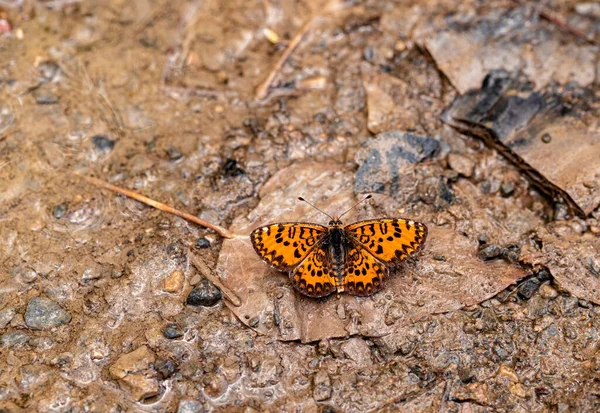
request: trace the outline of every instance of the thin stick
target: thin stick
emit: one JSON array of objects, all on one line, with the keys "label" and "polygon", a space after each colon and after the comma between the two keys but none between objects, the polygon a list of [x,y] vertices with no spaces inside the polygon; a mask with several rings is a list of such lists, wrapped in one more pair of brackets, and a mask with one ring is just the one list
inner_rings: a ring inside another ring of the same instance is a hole
[{"label": "thin stick", "polygon": [[596,40],[577,28],[569,24],[565,21],[556,13],[546,8],[534,6],[537,10],[541,17],[547,20],[562,29],[569,32],[573,35],[582,39],[593,45],[600,45]]},{"label": "thin stick", "polygon": [[77,175],[88,182],[100,187],[126,196],[162,211],[176,215],[189,221],[213,230],[224,238],[234,238],[235,234],[220,226],[206,221],[193,215],[187,213],[176,209],[160,202],[156,201],[137,193],[111,184],[96,178],[79,175]]},{"label": "thin stick", "polygon": [[289,43],[286,49],[276,63],[267,77],[257,88],[255,96],[255,100],[259,101],[265,99],[268,94],[271,85],[281,69],[283,65],[302,40],[313,24],[316,18],[312,18],[302,26],[298,33],[295,35]]},{"label": "thin stick", "polygon": [[[554,24],[561,29],[570,33],[575,36],[584,40],[593,45],[600,45],[596,40],[577,28],[567,23],[558,13],[551,10],[545,7],[534,4],[533,5],[534,10],[543,18]],[[512,0],[516,3],[524,7],[527,3],[522,0]]]}]

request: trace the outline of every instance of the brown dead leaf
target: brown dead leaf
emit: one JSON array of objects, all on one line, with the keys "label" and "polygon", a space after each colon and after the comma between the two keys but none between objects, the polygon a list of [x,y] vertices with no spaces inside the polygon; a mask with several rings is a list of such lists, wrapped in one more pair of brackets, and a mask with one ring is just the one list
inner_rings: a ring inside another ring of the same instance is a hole
[{"label": "brown dead leaf", "polygon": [[[261,190],[261,202],[248,216],[236,218],[230,230],[243,236],[224,240],[217,267],[222,283],[240,298],[240,307],[226,302],[229,307],[245,324],[262,333],[271,335],[282,340],[299,340],[306,342],[357,334],[376,337],[390,334],[406,325],[430,314],[452,311],[467,305],[475,304],[491,297],[525,275],[525,271],[501,261],[486,263],[476,258],[477,242],[457,233],[451,228],[438,228],[430,224],[427,214],[420,214],[413,217],[429,224],[430,232],[429,239],[422,256],[393,272],[384,289],[371,297],[361,298],[348,295],[332,296],[318,300],[303,296],[294,290],[286,274],[270,269],[255,253],[246,234],[258,226],[273,222],[298,221],[326,222],[321,214],[296,201],[296,196],[303,196],[333,215],[353,204],[353,172],[337,164],[305,163],[291,166],[277,173]],[[368,213],[360,206],[346,222],[372,217],[373,213]]]}]

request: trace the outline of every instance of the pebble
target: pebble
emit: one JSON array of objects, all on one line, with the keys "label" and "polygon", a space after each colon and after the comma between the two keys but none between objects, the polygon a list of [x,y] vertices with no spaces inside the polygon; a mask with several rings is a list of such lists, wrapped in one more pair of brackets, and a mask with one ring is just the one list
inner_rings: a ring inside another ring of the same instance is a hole
[{"label": "pebble", "polygon": [[36,279],[38,274],[33,269],[27,268],[19,272],[19,277],[23,282],[28,283],[32,283]]},{"label": "pebble", "polygon": [[176,366],[174,362],[170,360],[166,359],[162,359],[164,360],[159,360],[155,363],[154,367],[159,375],[163,378],[161,379],[166,379],[170,377],[176,370]]},{"label": "pebble", "polygon": [[205,411],[203,406],[199,401],[193,400],[181,400],[178,406],[177,413],[202,413]]},{"label": "pebble", "polygon": [[171,293],[176,293],[182,290],[183,288],[185,277],[182,271],[178,270],[174,270],[169,276],[165,278],[164,283],[164,291]]},{"label": "pebble", "polygon": [[499,369],[497,374],[502,375],[508,378],[512,381],[515,382],[519,382],[519,378],[516,372],[511,368],[503,364],[502,364]]},{"label": "pebble", "polygon": [[545,284],[540,287],[540,295],[544,298],[554,298],[558,297],[558,291],[555,290],[552,286],[548,284]]},{"label": "pebble", "polygon": [[503,250],[500,246],[491,244],[485,247],[478,252],[478,257],[483,260],[486,260],[495,258],[501,255],[503,251]]},{"label": "pebble", "polygon": [[513,195],[515,189],[514,184],[510,182],[507,182],[502,184],[500,190],[503,197],[507,198]]},{"label": "pebble", "polygon": [[167,150],[167,154],[170,160],[173,161],[177,161],[183,158],[183,154],[176,148],[171,146]]},{"label": "pebble", "polygon": [[156,361],[156,355],[146,346],[142,346],[132,352],[123,355],[112,364],[109,369],[110,376],[119,381],[122,387],[129,391],[134,399],[139,401],[159,394],[160,392],[158,381],[149,374],[150,366]]},{"label": "pebble", "polygon": [[49,60],[39,63],[38,69],[40,76],[40,80],[44,82],[49,82],[53,80],[59,72],[59,66],[55,61]]},{"label": "pebble", "polygon": [[162,331],[165,338],[172,339],[178,338],[183,336],[183,333],[176,324],[171,323],[166,326]]},{"label": "pebble", "polygon": [[37,104],[44,105],[50,105],[57,104],[59,101],[59,97],[55,94],[53,92],[41,90],[42,89],[39,89],[34,92],[35,99]]},{"label": "pebble", "polygon": [[197,287],[192,290],[187,298],[186,303],[187,305],[196,306],[202,306],[207,307],[215,305],[222,297],[221,291],[213,285],[210,281],[206,280],[202,280],[198,287]]},{"label": "pebble", "polygon": [[202,380],[204,392],[210,397],[217,398],[224,394],[227,390],[228,384],[225,378],[222,374],[216,373],[209,373],[204,376]]},{"label": "pebble", "polygon": [[370,348],[364,340],[358,337],[354,337],[347,340],[340,346],[341,351],[342,351],[346,358],[350,359],[354,361],[359,364],[371,364],[371,352]]},{"label": "pebble", "polygon": [[208,248],[211,246],[210,242],[207,238],[203,237],[201,237],[197,239],[196,244],[195,243],[196,248],[202,248],[200,249]]},{"label": "pebble", "polygon": [[448,164],[450,168],[454,170],[460,174],[468,178],[473,175],[474,167],[474,162],[469,158],[461,154],[453,153],[448,154]]},{"label": "pebble", "polygon": [[510,391],[517,396],[521,398],[523,398],[527,397],[527,391],[525,387],[520,383],[511,383],[509,386]]},{"label": "pebble", "polygon": [[115,144],[115,140],[113,140],[103,135],[96,135],[91,138],[93,143],[96,148],[97,149],[104,152],[108,152],[112,150],[114,148]]},{"label": "pebble", "polygon": [[28,304],[24,317],[26,325],[31,329],[38,330],[46,329],[60,326],[69,323],[71,320],[71,315],[60,307],[57,303],[50,299],[42,297],[34,297]]},{"label": "pebble", "polygon": [[6,309],[1,311],[0,312],[0,329],[4,329],[10,323],[14,316],[15,316],[16,312],[14,309]]},{"label": "pebble", "polygon": [[15,332],[10,332],[3,334],[0,338],[0,346],[9,348],[14,347],[22,347],[26,345],[30,341],[30,336],[22,332],[19,331]]},{"label": "pebble", "polygon": [[540,281],[536,278],[532,278],[527,280],[520,285],[518,293],[520,297],[527,300],[531,298],[540,287]]},{"label": "pebble", "polygon": [[243,169],[239,167],[237,161],[233,159],[227,159],[222,168],[222,171],[225,176],[235,177],[238,176],[243,175],[246,173]]},{"label": "pebble", "polygon": [[56,205],[53,209],[53,216],[58,219],[62,218],[65,215],[67,208],[65,204],[58,204],[60,205]]}]

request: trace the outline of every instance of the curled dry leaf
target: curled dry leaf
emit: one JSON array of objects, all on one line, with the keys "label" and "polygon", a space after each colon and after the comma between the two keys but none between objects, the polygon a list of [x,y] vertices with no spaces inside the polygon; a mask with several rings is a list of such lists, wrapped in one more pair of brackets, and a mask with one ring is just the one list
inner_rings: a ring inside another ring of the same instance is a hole
[{"label": "curled dry leaf", "polygon": [[[247,216],[236,219],[230,229],[241,236],[224,240],[217,267],[222,283],[240,298],[241,305],[236,306],[226,301],[230,309],[247,325],[262,333],[271,335],[282,340],[299,340],[306,342],[358,334],[366,336],[380,336],[391,334],[408,324],[430,314],[452,311],[467,305],[475,304],[491,297],[525,275],[523,270],[501,261],[485,263],[476,257],[477,242],[458,234],[454,230],[430,225],[429,239],[424,251],[414,262],[409,262],[393,272],[384,289],[371,297],[361,298],[347,295],[335,296],[318,300],[306,297],[294,291],[287,274],[271,269],[256,255],[247,236],[253,228],[273,222],[304,221],[325,223],[328,219],[295,199],[299,196],[307,198],[331,214],[335,214],[352,205],[355,200],[352,189],[354,185],[353,172],[338,164],[305,163],[291,166],[274,175],[261,191],[261,203]],[[345,222],[373,217],[374,212],[366,213],[366,208],[360,207]],[[428,223],[427,215],[421,214],[411,218]]]}]

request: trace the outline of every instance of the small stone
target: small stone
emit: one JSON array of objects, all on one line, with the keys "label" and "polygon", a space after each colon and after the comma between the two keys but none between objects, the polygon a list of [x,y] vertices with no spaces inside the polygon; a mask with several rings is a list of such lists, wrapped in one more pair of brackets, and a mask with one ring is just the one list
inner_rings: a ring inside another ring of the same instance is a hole
[{"label": "small stone", "polygon": [[370,348],[365,341],[361,338],[353,337],[344,342],[340,347],[341,350],[345,357],[354,361],[359,364],[371,364],[371,352]]},{"label": "small stone", "polygon": [[520,297],[527,300],[531,298],[540,287],[540,281],[536,278],[532,278],[527,280],[520,285],[518,293]]},{"label": "small stone", "polygon": [[448,154],[448,164],[450,168],[454,170],[460,174],[468,178],[473,175],[474,167],[474,162],[469,158],[461,154],[453,153]]},{"label": "small stone", "polygon": [[374,54],[374,50],[372,47],[368,46],[364,49],[363,55],[365,60],[369,62],[373,60]]},{"label": "small stone", "polygon": [[158,395],[160,392],[159,384],[156,379],[148,377],[144,374],[137,373],[133,373],[126,376],[120,380],[121,385],[127,389],[135,400],[139,401]]},{"label": "small stone", "polygon": [[495,258],[499,256],[503,253],[503,249],[500,246],[492,244],[485,247],[478,252],[478,257],[483,260],[487,260]]},{"label": "small stone", "polygon": [[519,382],[519,379],[517,373],[511,368],[503,364],[504,365],[501,365],[498,371],[498,374],[504,376],[508,378],[512,381],[515,382]]},{"label": "small stone", "polygon": [[540,288],[540,295],[544,298],[555,298],[558,296],[558,292],[553,287],[548,284],[543,284]]},{"label": "small stone", "polygon": [[554,220],[563,220],[569,217],[569,211],[568,206],[562,203],[555,203],[554,206]]},{"label": "small stone", "polygon": [[331,396],[332,392],[331,381],[329,376],[326,370],[319,370],[316,374],[314,378],[314,383],[313,396],[316,401],[323,401],[328,400]]},{"label": "small stone", "polygon": [[14,309],[6,309],[1,311],[0,312],[0,329],[4,329],[10,323],[14,316],[15,316],[16,312]]},{"label": "small stone", "polygon": [[96,135],[92,137],[92,141],[95,147],[99,150],[104,152],[108,152],[112,150],[114,148],[115,144],[115,140],[110,139],[107,137],[103,135]]},{"label": "small stone", "polygon": [[177,413],[202,413],[205,411],[203,406],[199,401],[193,400],[181,400],[178,406]]},{"label": "small stone", "polygon": [[121,386],[128,390],[134,399],[139,401],[159,394],[160,391],[158,382],[155,378],[151,377],[153,371],[149,369],[156,359],[156,355],[145,346],[142,346],[132,352],[122,355],[109,369],[109,373],[114,379],[118,380]]},{"label": "small stone", "polygon": [[213,398],[217,398],[224,394],[228,388],[228,384],[226,379],[222,374],[214,373],[209,373],[202,378],[203,388],[205,393],[209,396]]},{"label": "small stone", "polygon": [[546,133],[542,135],[541,139],[543,143],[550,143],[552,139],[551,135],[547,133]]},{"label": "small stone", "polygon": [[513,195],[515,189],[514,184],[510,182],[507,182],[502,184],[500,189],[501,191],[501,195],[506,198],[507,198]]},{"label": "small stone", "polygon": [[171,323],[166,326],[162,331],[165,338],[172,339],[178,338],[183,336],[183,333],[176,324]]},{"label": "small stone", "polygon": [[523,384],[519,383],[511,383],[509,386],[510,391],[517,396],[521,398],[523,398],[527,397],[527,391]]},{"label": "small stone", "polygon": [[59,68],[58,64],[54,61],[49,60],[39,63],[38,70],[40,74],[40,80],[44,82],[49,82],[53,80],[59,72]]},{"label": "small stone", "polygon": [[103,274],[103,270],[101,265],[95,263],[84,269],[81,276],[81,280],[84,281],[89,281],[99,279],[101,278]]},{"label": "small stone", "polygon": [[57,95],[50,91],[46,91],[41,89],[39,89],[34,92],[35,99],[37,104],[44,105],[51,105],[56,104],[59,102],[59,98]]},{"label": "small stone", "polygon": [[36,280],[38,274],[33,269],[27,268],[25,269],[24,269],[20,272],[19,276],[22,281],[27,283],[31,283]]},{"label": "small stone", "polygon": [[243,169],[239,167],[237,161],[233,159],[227,159],[222,168],[222,171],[225,176],[232,177],[240,176],[245,174],[246,173]]},{"label": "small stone", "polygon": [[46,351],[49,350],[55,346],[55,342],[49,337],[38,337],[30,340],[29,344],[34,347],[38,350],[42,351]]},{"label": "small stone", "polygon": [[326,114],[321,112],[317,112],[313,117],[313,119],[314,121],[322,124],[326,122],[327,118]]},{"label": "small stone", "polygon": [[176,148],[171,146],[167,150],[167,154],[170,160],[173,161],[177,161],[183,158],[183,154]]},{"label": "small stone", "polygon": [[171,293],[176,293],[182,290],[183,288],[185,277],[182,271],[178,270],[174,270],[169,276],[165,278],[164,283],[164,291]]},{"label": "small stone", "polygon": [[154,366],[157,372],[161,377],[163,380],[169,378],[176,370],[176,366],[174,362],[170,360],[166,359],[167,360],[158,360],[155,364]]},{"label": "small stone", "polygon": [[60,307],[55,301],[42,297],[37,297],[30,300],[26,310],[24,319],[26,324],[30,329],[39,330],[47,329],[60,326],[69,323],[71,320],[71,315]]},{"label": "small stone", "polygon": [[58,219],[62,218],[65,215],[67,208],[65,204],[58,204],[60,205],[56,205],[53,209],[53,216]]},{"label": "small stone", "polygon": [[195,243],[196,248],[202,248],[200,249],[208,248],[211,246],[210,242],[207,238],[203,237],[201,237],[197,239],[196,244]]},{"label": "small stone", "polygon": [[198,287],[194,288],[190,293],[185,303],[192,306],[202,306],[207,307],[215,305],[222,297],[221,291],[213,285],[210,281],[206,280],[202,280]]},{"label": "small stone", "polygon": [[18,332],[9,332],[5,334],[0,337],[0,346],[9,348],[14,347],[22,347],[28,344],[30,340],[30,336],[22,332],[16,331]]}]

